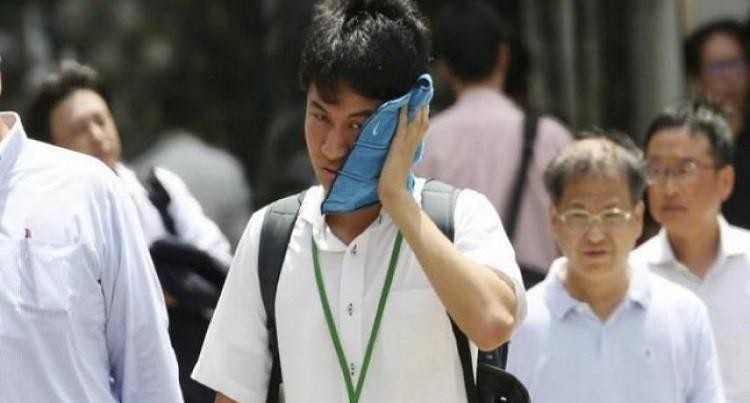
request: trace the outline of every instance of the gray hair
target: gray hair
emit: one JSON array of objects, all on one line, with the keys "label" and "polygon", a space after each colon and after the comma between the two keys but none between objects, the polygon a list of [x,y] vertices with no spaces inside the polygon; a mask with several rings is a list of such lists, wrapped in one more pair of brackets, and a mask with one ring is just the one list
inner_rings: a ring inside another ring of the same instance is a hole
[{"label": "gray hair", "polygon": [[553,203],[557,204],[562,198],[565,186],[570,179],[588,175],[607,175],[617,171],[628,183],[630,197],[633,204],[641,200],[647,185],[647,177],[642,152],[627,135],[615,132],[585,132],[579,140],[567,146],[550,162],[544,173],[544,183]]}]

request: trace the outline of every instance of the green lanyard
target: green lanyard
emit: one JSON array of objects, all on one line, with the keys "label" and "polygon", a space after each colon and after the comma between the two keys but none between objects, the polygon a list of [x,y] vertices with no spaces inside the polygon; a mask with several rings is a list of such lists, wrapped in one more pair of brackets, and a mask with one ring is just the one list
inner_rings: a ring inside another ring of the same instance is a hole
[{"label": "green lanyard", "polygon": [[385,305],[391,286],[395,269],[399,254],[402,241],[402,235],[399,231],[395,239],[388,269],[378,305],[376,314],[370,334],[358,381],[355,390],[351,376],[347,368],[347,362],[333,318],[322,278],[318,257],[318,249],[314,239],[311,239],[312,243],[312,252],[315,277],[324,314],[331,338],[335,349],[346,386],[350,403],[357,403],[361,395],[367,370],[371,359],[373,349],[380,325]]}]

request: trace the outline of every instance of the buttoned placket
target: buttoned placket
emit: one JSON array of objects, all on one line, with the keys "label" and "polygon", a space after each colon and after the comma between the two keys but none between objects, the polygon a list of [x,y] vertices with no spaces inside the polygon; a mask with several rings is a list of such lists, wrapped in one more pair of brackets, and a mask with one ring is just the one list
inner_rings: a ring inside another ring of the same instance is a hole
[{"label": "buttoned placket", "polygon": [[363,311],[365,288],[365,262],[367,254],[367,246],[370,236],[370,231],[366,230],[351,242],[346,248],[342,261],[340,290],[337,323],[341,337],[342,344],[348,361],[349,374],[355,382],[358,378],[365,347],[366,340],[369,335],[372,323],[364,323]]}]

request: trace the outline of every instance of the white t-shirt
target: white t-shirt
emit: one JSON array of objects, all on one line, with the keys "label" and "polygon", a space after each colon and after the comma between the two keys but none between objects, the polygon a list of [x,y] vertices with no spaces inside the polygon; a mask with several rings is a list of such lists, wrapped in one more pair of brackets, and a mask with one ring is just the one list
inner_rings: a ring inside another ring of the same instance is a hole
[{"label": "white t-shirt", "polygon": [[[359,236],[347,246],[330,232],[320,211],[324,190],[318,186],[308,190],[291,238],[279,283],[276,299],[276,320],[286,403],[319,402],[348,402],[346,388],[323,314],[314,275],[311,253],[311,237],[317,242],[322,275],[336,326],[356,384],[397,230],[389,215],[384,212]],[[360,401],[364,403],[387,402],[454,402],[466,400],[462,372],[448,315],[413,253],[404,241]],[[258,283],[257,266],[259,234],[266,208],[253,215],[240,243],[193,375],[196,380],[242,403],[265,402],[271,364],[266,327],[266,317]],[[484,196],[466,189],[459,196],[455,212],[455,245],[467,256],[478,262],[501,270],[513,280],[518,304],[518,322],[525,314],[525,295],[513,251],[492,206]],[[414,194],[418,201],[424,180],[418,179]]]},{"label": "white t-shirt", "polygon": [[719,218],[720,242],[717,258],[702,280],[696,276],[685,266],[676,259],[664,230],[634,251],[634,256],[643,259],[653,272],[693,291],[706,305],[716,340],[720,367],[728,402],[733,403],[750,403],[750,232],[728,224],[723,218]]}]

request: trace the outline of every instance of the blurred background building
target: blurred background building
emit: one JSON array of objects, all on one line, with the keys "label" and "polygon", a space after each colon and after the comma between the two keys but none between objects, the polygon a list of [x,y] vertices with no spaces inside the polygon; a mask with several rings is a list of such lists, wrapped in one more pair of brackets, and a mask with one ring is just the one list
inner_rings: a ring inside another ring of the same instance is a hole
[{"label": "blurred background building", "polygon": [[[298,60],[313,1],[309,0],[5,0],[0,3],[0,52],[2,56],[3,86],[0,108],[23,110],[34,84],[61,58],[74,58],[97,68],[111,87],[126,159],[133,159],[159,140],[160,134],[177,127],[199,136],[206,144],[226,150],[240,161],[254,190],[252,205],[259,206],[280,195],[292,192],[313,180],[306,162],[302,132],[304,97],[295,80]],[[699,24],[720,16],[746,20],[750,6],[745,0],[490,0],[515,24],[528,51],[528,77],[513,84],[516,98],[536,109],[555,114],[576,130],[594,126],[623,130],[639,139],[647,121],[663,106],[686,93],[682,62],[682,37]],[[427,17],[435,13],[444,0],[423,0],[418,3]],[[440,82],[434,110],[450,102]]]}]

